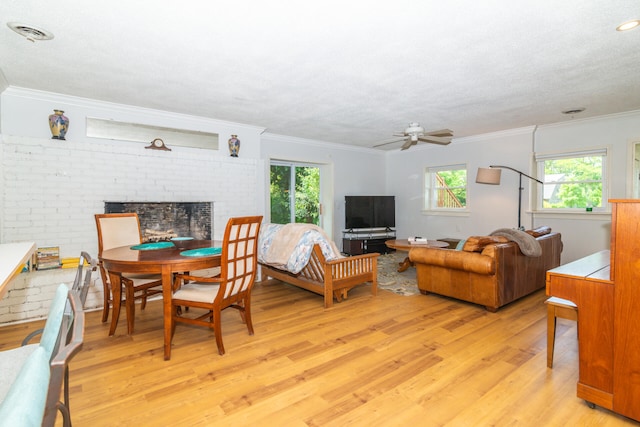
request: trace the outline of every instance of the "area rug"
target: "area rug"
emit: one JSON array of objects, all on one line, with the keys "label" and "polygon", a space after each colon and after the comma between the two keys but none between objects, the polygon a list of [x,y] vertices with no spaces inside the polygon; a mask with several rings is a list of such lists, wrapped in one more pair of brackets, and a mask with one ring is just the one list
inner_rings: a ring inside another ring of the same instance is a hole
[{"label": "area rug", "polygon": [[420,293],[417,286],[416,275],[416,271],[414,267],[410,267],[402,273],[397,271],[399,264],[407,257],[407,252],[395,252],[379,256],[378,261],[378,288],[390,291],[404,296],[416,295]]}]

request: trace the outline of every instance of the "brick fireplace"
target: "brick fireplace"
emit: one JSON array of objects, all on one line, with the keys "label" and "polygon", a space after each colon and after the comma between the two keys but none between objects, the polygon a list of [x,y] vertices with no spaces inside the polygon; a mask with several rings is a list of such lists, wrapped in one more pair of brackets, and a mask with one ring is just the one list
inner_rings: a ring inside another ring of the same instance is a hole
[{"label": "brick fireplace", "polygon": [[212,238],[213,208],[213,202],[105,202],[105,213],[117,213],[134,212],[138,214],[144,242],[164,241],[176,237],[192,237],[196,239],[204,239],[208,240]]}]

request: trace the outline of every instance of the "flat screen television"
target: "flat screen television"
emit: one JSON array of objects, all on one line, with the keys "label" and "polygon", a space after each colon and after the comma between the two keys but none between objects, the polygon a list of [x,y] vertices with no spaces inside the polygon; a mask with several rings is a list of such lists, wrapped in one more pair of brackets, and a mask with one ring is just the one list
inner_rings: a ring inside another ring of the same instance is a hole
[{"label": "flat screen television", "polygon": [[395,227],[395,196],[345,196],[345,229],[372,228],[390,228]]}]

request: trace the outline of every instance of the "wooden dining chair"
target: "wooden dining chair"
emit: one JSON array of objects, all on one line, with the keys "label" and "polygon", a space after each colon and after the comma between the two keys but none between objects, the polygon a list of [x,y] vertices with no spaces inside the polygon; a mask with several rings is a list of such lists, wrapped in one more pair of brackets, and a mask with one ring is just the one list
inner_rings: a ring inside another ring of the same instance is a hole
[{"label": "wooden dining chair", "polygon": [[[258,237],[262,216],[246,217],[232,218],[228,221],[223,239],[221,257],[220,274],[214,277],[204,277],[182,274],[177,274],[175,278],[172,305],[171,337],[173,338],[177,322],[209,327],[214,330],[218,351],[221,356],[225,353],[221,330],[221,311],[229,307],[239,310],[242,320],[246,325],[250,336],[254,334],[251,316],[250,305],[251,291],[256,277]],[[198,315],[201,310],[182,311],[182,307],[207,310],[204,314]]]},{"label": "wooden dining chair", "polygon": [[[98,258],[106,250],[122,246],[142,244],[142,238],[138,215],[134,213],[118,213],[114,214],[95,214],[98,238]],[[147,297],[157,294],[162,294],[162,283],[160,274],[123,274],[121,282],[124,290],[125,304],[127,315],[128,334],[132,334],[134,329],[135,299],[141,300],[141,309],[145,309]],[[112,305],[112,291],[108,272],[101,261],[99,265],[104,291],[104,303],[102,315],[102,322],[106,322]]]}]

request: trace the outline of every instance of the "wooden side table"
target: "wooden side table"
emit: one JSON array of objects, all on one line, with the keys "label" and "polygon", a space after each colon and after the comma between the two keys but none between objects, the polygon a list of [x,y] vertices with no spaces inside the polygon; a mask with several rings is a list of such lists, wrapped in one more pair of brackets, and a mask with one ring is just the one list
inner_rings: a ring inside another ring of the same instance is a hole
[{"label": "wooden side table", "polygon": [[448,243],[449,247],[449,249],[455,249],[460,241],[461,241],[461,239],[453,238],[442,238],[437,240],[439,241]]},{"label": "wooden side table", "polygon": [[[408,252],[411,248],[416,247],[446,248],[447,248],[451,245],[447,242],[435,240],[429,240],[425,243],[420,244],[414,243],[409,243],[408,239],[396,239],[385,241],[386,246],[390,248],[395,249],[399,251],[404,251]],[[402,272],[406,270],[413,265],[408,256],[399,264],[398,272]]]}]

